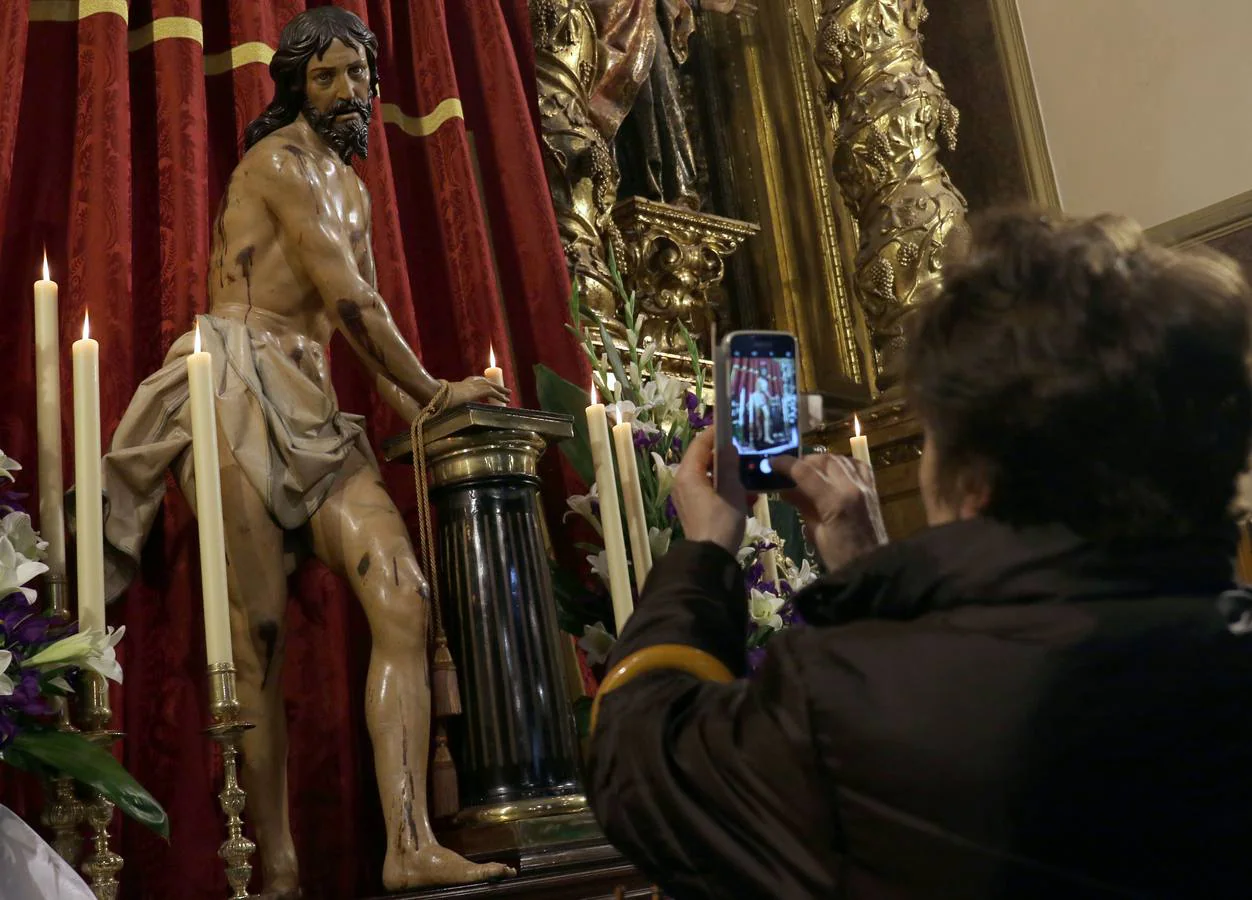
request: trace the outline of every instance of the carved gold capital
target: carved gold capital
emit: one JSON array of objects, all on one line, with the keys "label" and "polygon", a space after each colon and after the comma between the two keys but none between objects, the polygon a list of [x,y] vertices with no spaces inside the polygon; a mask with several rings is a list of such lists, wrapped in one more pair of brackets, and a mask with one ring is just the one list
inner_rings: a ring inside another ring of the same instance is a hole
[{"label": "carved gold capital", "polygon": [[662,350],[687,350],[679,326],[684,326],[703,348],[710,324],[717,320],[721,295],[720,284],[725,274],[725,260],[749,237],[757,233],[760,226],[634,197],[618,202],[613,214],[625,247],[621,263],[627,287],[634,291],[645,320],[640,338],[657,340]]},{"label": "carved gold capital", "polygon": [[879,388],[891,386],[893,361],[903,342],[902,316],[929,283],[938,277],[951,250],[961,242],[965,233],[966,203],[938,159],[939,139],[955,150],[959,113],[947,97],[940,77],[923,59],[919,29],[927,16],[924,0],[825,0],[815,55],[827,87],[827,109],[835,138],[834,173],[858,222],[860,235],[855,280],[858,297],[873,341]]}]

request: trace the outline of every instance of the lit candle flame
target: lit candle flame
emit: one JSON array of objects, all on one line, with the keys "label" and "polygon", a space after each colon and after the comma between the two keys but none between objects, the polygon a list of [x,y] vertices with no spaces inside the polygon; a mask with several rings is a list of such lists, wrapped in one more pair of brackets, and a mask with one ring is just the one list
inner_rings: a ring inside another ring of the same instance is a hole
[{"label": "lit candle flame", "polygon": [[201,337],[198,317],[196,318],[193,347],[193,353],[201,353]]},{"label": "lit candle flame", "polygon": [[597,390],[595,380],[593,375],[590,390],[590,405],[596,405],[598,401],[597,396]]},{"label": "lit candle flame", "polygon": [[82,340],[87,341],[89,338],[90,333],[89,324],[89,312],[85,310],[82,332]]},{"label": "lit candle flame", "polygon": [[494,349],[493,345],[489,345],[489,368],[496,368],[496,359],[494,353]]},{"label": "lit candle flame", "polygon": [[622,414],[622,404],[619,402],[615,404],[615,419],[617,423],[621,423],[623,421]]},{"label": "lit candle flame", "polygon": [[44,248],[42,267],[42,280],[46,281],[50,281],[50,270],[46,252],[46,248]]},{"label": "lit candle flame", "polygon": [[862,433],[861,425],[859,421],[859,417],[854,414],[854,424],[855,436],[860,437]]}]

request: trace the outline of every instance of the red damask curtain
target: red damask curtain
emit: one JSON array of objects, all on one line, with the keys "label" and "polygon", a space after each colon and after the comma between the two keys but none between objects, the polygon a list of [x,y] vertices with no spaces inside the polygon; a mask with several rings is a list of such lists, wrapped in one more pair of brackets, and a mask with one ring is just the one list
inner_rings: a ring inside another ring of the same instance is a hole
[{"label": "red damask curtain", "polygon": [[[0,339],[6,382],[0,407],[0,448],[27,464],[25,488],[33,493],[35,457],[31,288],[44,246],[62,291],[63,395],[70,397],[68,350],[88,306],[103,360],[102,409],[106,442],[138,382],[159,366],[169,346],[205,308],[210,224],[225,181],[240,156],[242,128],[268,103],[272,87],[265,67],[285,21],[317,0],[4,0],[0,5]],[[580,383],[586,380],[578,351],[563,333],[569,284],[538,147],[527,0],[339,0],[367,21],[380,40],[381,108],[376,110],[368,160],[357,165],[375,200],[374,242],[381,290],[397,321],[433,373],[455,379],[483,370],[490,343],[523,404],[535,405],[532,366],[541,360]],[[149,545],[147,569],[109,619],[128,628],[121,650],[127,683],[113,695],[125,763],[166,806],[173,824],[169,846],[129,822],[122,829],[124,895],[133,899],[225,897],[225,881],[215,852],[223,834],[215,796],[218,774],[213,751],[201,733],[207,718],[194,522],[175,491]],[[293,581],[286,686],[291,732],[292,816],[307,897],[346,898],[377,892],[384,846],[362,706],[369,633],[354,600],[333,576],[314,565]],[[374,444],[404,428],[376,397],[345,344],[331,348],[341,406],[367,415]],[[6,779],[2,801],[34,817],[41,800],[29,784]],[[410,472],[393,466],[386,476],[402,509],[414,498]],[[73,475],[69,400],[64,421],[67,485]]]}]

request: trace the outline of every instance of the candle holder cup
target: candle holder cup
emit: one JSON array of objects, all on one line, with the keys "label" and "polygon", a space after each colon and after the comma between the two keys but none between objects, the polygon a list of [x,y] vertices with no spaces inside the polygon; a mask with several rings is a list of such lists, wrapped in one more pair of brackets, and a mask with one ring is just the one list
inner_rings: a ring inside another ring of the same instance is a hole
[{"label": "candle holder cup", "polygon": [[220,846],[218,854],[224,862],[231,900],[244,900],[252,896],[247,892],[252,870],[250,860],[256,849],[255,844],[244,836],[242,815],[246,804],[246,794],[240,784],[238,776],[238,759],[242,735],[254,725],[240,718],[240,705],[237,697],[236,672],[233,663],[215,663],[208,666],[210,698],[210,712],[213,724],[204,732],[220,746],[223,760],[223,786],[218,796],[221,808],[226,817],[227,838]]}]

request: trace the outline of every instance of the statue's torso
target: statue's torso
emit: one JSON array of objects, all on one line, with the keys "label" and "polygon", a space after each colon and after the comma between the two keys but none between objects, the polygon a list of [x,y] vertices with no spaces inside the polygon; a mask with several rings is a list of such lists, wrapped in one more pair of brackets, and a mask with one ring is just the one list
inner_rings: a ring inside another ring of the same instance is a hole
[{"label": "statue's torso", "polygon": [[[281,223],[263,196],[270,160],[281,154],[285,164],[297,167],[306,185],[308,218],[299,222],[299,228],[322,228],[353,257],[362,277],[372,284],[376,281],[370,242],[370,208],[368,194],[355,171],[328,151],[301,120],[276,131],[249,149],[230,178],[213,230],[208,285],[210,314],[238,320],[273,333],[284,345],[299,346],[310,340],[325,346],[334,331],[324,299],[301,262],[301,233]],[[292,197],[299,204],[304,198]]]}]

